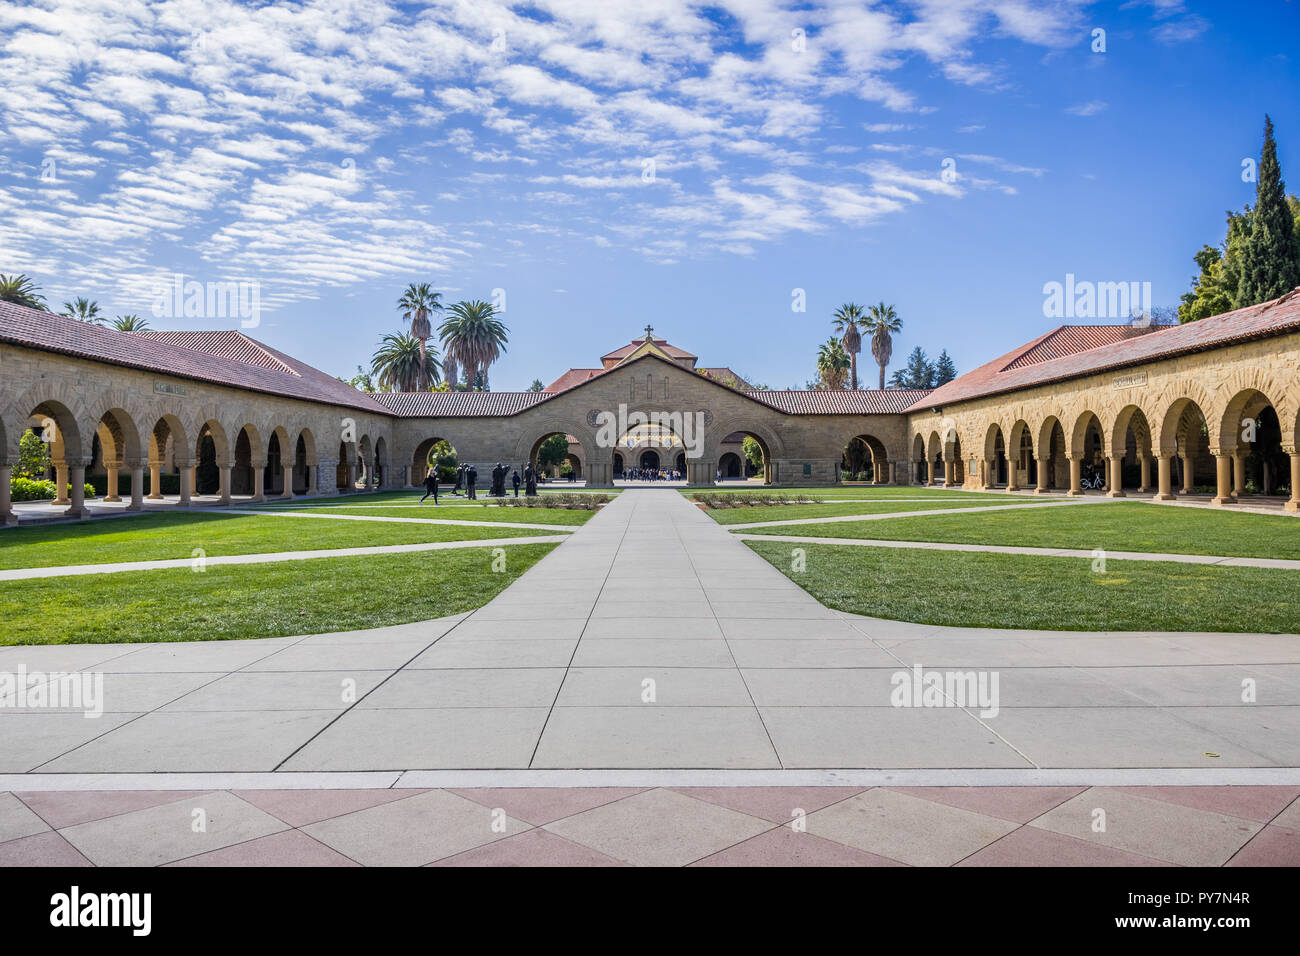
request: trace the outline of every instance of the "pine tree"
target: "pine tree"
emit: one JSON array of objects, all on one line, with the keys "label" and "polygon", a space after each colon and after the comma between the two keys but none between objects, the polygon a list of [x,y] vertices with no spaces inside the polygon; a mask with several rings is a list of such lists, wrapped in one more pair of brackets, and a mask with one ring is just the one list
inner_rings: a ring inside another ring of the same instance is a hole
[{"label": "pine tree", "polygon": [[1264,142],[1258,171],[1256,203],[1252,215],[1250,236],[1242,251],[1242,269],[1236,297],[1236,307],[1240,308],[1277,298],[1300,285],[1300,248],[1278,163],[1271,119],[1266,115]]},{"label": "pine tree", "polygon": [[957,371],[955,365],[945,348],[934,364],[934,378],[931,386],[937,388],[951,381],[957,377]]},{"label": "pine tree", "polygon": [[920,346],[916,346],[909,355],[905,366],[894,373],[889,383],[891,388],[908,389],[927,389],[932,387],[932,383],[935,376],[935,369]]}]

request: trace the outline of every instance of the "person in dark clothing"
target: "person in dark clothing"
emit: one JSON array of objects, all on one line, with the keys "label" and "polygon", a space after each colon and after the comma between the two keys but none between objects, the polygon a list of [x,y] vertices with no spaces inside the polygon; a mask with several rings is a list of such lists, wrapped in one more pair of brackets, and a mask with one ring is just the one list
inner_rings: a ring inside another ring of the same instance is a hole
[{"label": "person in dark clothing", "polygon": [[429,470],[424,482],[426,492],[419,502],[421,505],[431,494],[436,506],[438,503],[438,483],[436,464],[430,466]]},{"label": "person in dark clothing", "polygon": [[460,496],[465,472],[465,465],[459,465],[456,470],[455,477],[455,484],[452,490],[451,495]]},{"label": "person in dark clothing", "polygon": [[498,462],[492,471],[491,496],[496,497],[504,497],[505,493],[505,486],[506,474],[508,470],[503,463]]},{"label": "person in dark clothing", "polygon": [[519,498],[519,491],[521,480],[518,470],[514,470],[512,473],[511,480],[514,491],[514,497]]},{"label": "person in dark clothing", "polygon": [[466,489],[466,497],[470,500],[477,500],[476,489],[476,485],[478,477],[477,469],[471,464],[469,464],[465,473]]},{"label": "person in dark clothing", "polygon": [[537,494],[537,473],[530,463],[525,469],[524,475],[525,487],[525,494],[529,497],[535,497]]}]

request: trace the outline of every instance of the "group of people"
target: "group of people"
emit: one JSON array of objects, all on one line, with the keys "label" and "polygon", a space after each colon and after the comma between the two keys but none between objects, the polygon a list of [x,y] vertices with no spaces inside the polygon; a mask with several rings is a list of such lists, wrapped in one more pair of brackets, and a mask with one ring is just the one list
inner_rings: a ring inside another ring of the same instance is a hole
[{"label": "group of people", "polygon": [[625,470],[622,477],[626,480],[633,481],[678,481],[682,480],[681,472],[677,470],[669,470],[645,468],[631,468]]},{"label": "group of people", "polygon": [[[521,478],[520,470],[499,462],[492,469],[489,496],[505,498],[507,479],[512,486],[515,498],[519,497]],[[471,463],[458,465],[455,474],[455,484],[449,494],[459,497],[463,494],[467,500],[477,500],[478,469]],[[431,496],[437,506],[439,489],[438,459],[429,462],[429,469],[424,482],[426,493],[418,502],[422,503]],[[536,496],[539,473],[530,463],[523,468],[522,480],[526,496]]]}]

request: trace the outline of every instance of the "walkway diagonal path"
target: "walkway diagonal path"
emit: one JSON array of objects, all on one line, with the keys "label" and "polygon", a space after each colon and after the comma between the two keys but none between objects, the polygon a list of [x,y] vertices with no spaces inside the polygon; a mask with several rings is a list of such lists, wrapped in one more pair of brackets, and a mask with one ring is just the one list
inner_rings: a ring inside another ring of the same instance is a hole
[{"label": "walkway diagonal path", "polygon": [[541,530],[564,531],[572,530],[575,526],[537,523],[491,521],[487,522],[470,519],[452,519],[426,518],[318,513],[314,511],[254,509],[228,509],[223,513],[262,516],[288,517],[351,521],[428,524],[473,527],[489,527]]},{"label": "walkway diagonal path", "polygon": [[[807,517],[732,524],[725,526],[733,531],[764,527],[851,522],[908,517],[922,517],[940,515],[968,515],[999,511],[1064,507],[1085,503],[1099,503],[1095,500],[1080,498],[1057,501],[1036,501],[1019,504],[1002,504],[964,508],[942,508],[917,511],[891,512],[822,517]],[[891,499],[881,499],[882,503],[888,503]],[[1103,499],[1110,502],[1115,499]]]},{"label": "walkway diagonal path", "polygon": [[[749,786],[825,770],[828,783],[852,773],[958,773],[970,784],[984,779],[1087,782],[1115,771],[1132,771],[1124,782],[1300,782],[1300,638],[1285,635],[1050,632],[935,627],[866,618],[829,610],[678,493],[628,489],[481,610],[459,617],[371,630],[265,640],[173,644],[0,647],[0,670],[88,670],[105,674],[104,716],[0,709],[0,773],[71,775],[115,773],[272,775],[409,771],[402,780],[419,780],[423,771],[454,774],[434,785],[454,786],[455,776],[515,784],[589,772],[626,774],[618,785],[653,785],[672,773],[745,774]],[[951,689],[921,706],[892,706],[898,682],[932,673],[998,675],[996,710],[954,700]],[[1252,684],[1257,702],[1243,703],[1243,681]]]}]

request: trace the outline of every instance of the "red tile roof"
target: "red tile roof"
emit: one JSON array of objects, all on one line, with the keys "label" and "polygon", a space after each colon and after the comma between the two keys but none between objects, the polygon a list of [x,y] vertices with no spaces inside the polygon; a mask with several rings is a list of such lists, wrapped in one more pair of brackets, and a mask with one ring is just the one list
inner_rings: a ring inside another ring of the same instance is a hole
[{"label": "red tile roof", "polygon": [[1157,327],[1128,325],[1063,325],[1030,344],[1014,359],[1005,366],[1004,370],[1032,365],[1121,341],[1154,331]]},{"label": "red tile roof", "polygon": [[545,388],[543,391],[550,393],[560,392],[571,388],[603,373],[605,369],[582,369],[570,368],[562,376]]},{"label": "red tile roof", "polygon": [[257,365],[288,374],[296,374],[291,367],[277,358],[266,348],[246,335],[236,330],[210,331],[147,331],[135,333],[186,348],[223,356],[247,364]]},{"label": "red tile roof", "polygon": [[810,390],[740,390],[742,394],[789,414],[807,415],[812,414],[858,415],[900,413],[930,394],[929,390],[886,389],[882,390],[814,389]]},{"label": "red tile roof", "polygon": [[159,337],[119,331],[38,310],[0,301],[0,342],[192,380],[260,392],[285,397],[342,406],[384,415],[388,411],[369,397],[337,379],[251,339],[246,340],[266,355],[258,364],[237,360],[223,353],[233,345],[219,333],[205,333],[193,342],[206,342],[217,351],[180,346]]},{"label": "red tile roof", "polygon": [[1008,392],[1207,350],[1235,343],[1300,331],[1300,287],[1278,299],[1178,326],[1158,327],[1153,331],[1031,364],[1021,364],[1016,361],[1062,330],[1057,329],[946,384],[912,406],[907,411],[920,411],[980,397]]},{"label": "red tile roof", "polygon": [[554,397],[553,393],[539,392],[456,391],[442,392],[406,392],[376,393],[372,397],[393,413],[402,417],[473,417],[513,415]]},{"label": "red tile roof", "polygon": [[[602,363],[608,360],[617,361],[625,358],[638,348],[645,343],[645,338],[635,340],[629,344],[624,346],[601,357]],[[672,358],[694,359],[698,357],[675,346],[671,345],[664,339],[653,339],[654,344]]]}]

